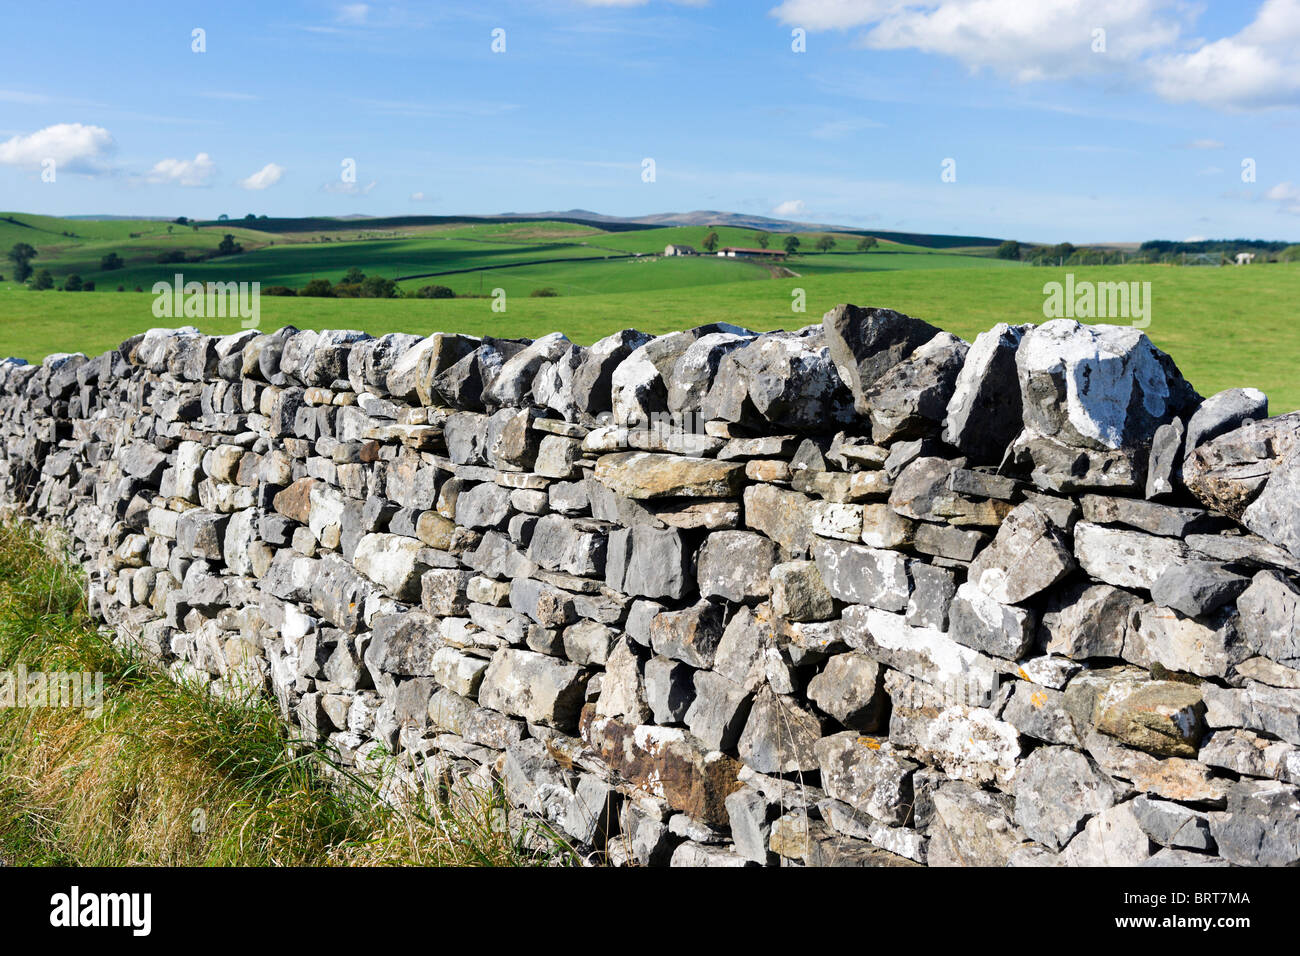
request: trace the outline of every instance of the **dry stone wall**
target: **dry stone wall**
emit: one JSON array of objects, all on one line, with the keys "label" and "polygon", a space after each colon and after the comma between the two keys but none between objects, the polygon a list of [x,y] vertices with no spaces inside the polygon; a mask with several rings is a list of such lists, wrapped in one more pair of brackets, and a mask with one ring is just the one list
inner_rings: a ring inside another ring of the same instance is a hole
[{"label": "dry stone wall", "polygon": [[218,695],[271,694],[295,733],[363,772],[383,768],[403,794],[466,784],[499,788],[509,806],[544,820],[596,860],[638,865],[1263,865],[1300,863],[1300,412],[1269,418],[1263,393],[1239,388],[1203,400],[1139,330],[1053,321],[1038,327],[999,325],[970,343],[892,310],[839,306],[810,328],[763,334],[719,324],[655,337],[625,330],[584,348],[556,334],[533,341],[285,329],[211,338],[192,329],[152,330],[103,355],[0,363],[1,492],[36,518],[67,527],[89,572],[92,606],[125,642]]}]

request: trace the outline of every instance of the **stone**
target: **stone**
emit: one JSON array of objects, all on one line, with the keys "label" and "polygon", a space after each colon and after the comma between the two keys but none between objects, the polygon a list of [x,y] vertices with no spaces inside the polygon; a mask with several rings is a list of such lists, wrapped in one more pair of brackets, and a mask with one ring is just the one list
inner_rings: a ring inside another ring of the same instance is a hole
[{"label": "stone", "polygon": [[1227,609],[1203,618],[1191,618],[1178,611],[1154,604],[1141,606],[1126,638],[1123,657],[1144,667],[1160,666],[1172,671],[1184,671],[1204,677],[1225,677],[1233,665],[1248,654],[1248,649],[1240,644],[1234,616]]},{"label": "stone", "polygon": [[595,479],[619,493],[636,501],[669,496],[692,497],[726,497],[738,494],[744,479],[743,464],[720,462],[712,459],[638,452],[626,452],[603,456],[596,462]]},{"label": "stone", "polygon": [[881,666],[876,661],[861,653],[850,652],[831,656],[825,666],[808,684],[807,697],[846,728],[868,732],[880,730],[889,700],[883,689]]},{"label": "stone", "polygon": [[629,528],[618,528],[609,533],[607,542],[605,580],[610,589],[636,596],[679,599],[685,597],[692,588],[691,555],[680,532],[674,529],[658,529],[642,525]]},{"label": "stone", "polygon": [[755,697],[746,723],[737,745],[741,761],[758,773],[783,774],[816,770],[818,763],[814,748],[822,733],[821,721],[816,715],[792,698],[774,693],[770,687],[762,687]]},{"label": "stone", "polygon": [[1198,756],[1199,760],[1209,766],[1225,769],[1240,775],[1282,780],[1291,783],[1300,783],[1300,748],[1287,743],[1262,737],[1248,730],[1233,729],[1216,731],[1204,743]]},{"label": "stone", "polygon": [[852,305],[839,305],[824,315],[822,323],[830,356],[842,380],[852,392],[856,411],[864,416],[871,411],[865,393],[880,378],[940,332],[936,327],[889,309],[862,308]]},{"label": "stone", "polygon": [[761,532],[782,547],[786,557],[797,558],[806,557],[813,537],[810,518],[812,499],[806,495],[769,484],[757,484],[746,487],[743,494],[745,525]]},{"label": "stone", "polygon": [[775,805],[762,793],[750,786],[744,786],[727,796],[724,802],[736,854],[746,860],[765,865],[768,859],[768,840],[773,820],[776,816]]},{"label": "stone", "polygon": [[1016,804],[1014,820],[1029,837],[1053,849],[1061,849],[1075,836],[1087,818],[1112,806],[1116,801],[1115,791],[1106,776],[1084,755],[1065,747],[1042,747],[1035,749],[1020,765],[1015,776]]},{"label": "stone", "polygon": [[1204,443],[1189,453],[1183,464],[1183,477],[1186,487],[1204,506],[1241,521],[1247,508],[1261,492],[1275,470],[1300,444],[1300,412],[1292,412],[1258,422],[1249,422]]},{"label": "stone", "polygon": [[1018,506],[1007,515],[991,544],[978,554],[969,569],[968,580],[989,597],[1004,604],[1020,603],[1052,587],[1074,570],[1076,566],[1064,531],[1032,503],[1027,502]]},{"label": "stone", "polygon": [[842,614],[841,637],[849,646],[898,671],[941,688],[950,687],[971,688],[982,694],[996,686],[995,669],[992,658],[954,640],[944,633],[933,629],[908,625],[904,616],[862,606],[850,606]]},{"label": "stone", "polygon": [[942,439],[975,462],[995,464],[1000,462],[1007,448],[1022,428],[1022,405],[1015,360],[1016,352],[1024,335],[1032,326],[999,324],[977,336],[966,355],[947,405]]},{"label": "stone", "polygon": [[1194,757],[1204,730],[1205,706],[1199,686],[1172,681],[1154,680],[1139,670],[1128,667],[1083,672],[1071,681],[1065,692],[1065,706],[1073,721],[1079,738],[1083,739],[1094,729],[1138,750],[1164,757]]},{"label": "stone", "polygon": [[656,654],[678,660],[697,668],[710,668],[724,629],[723,606],[717,602],[701,601],[683,610],[662,612],[653,619],[650,626],[651,644]]},{"label": "stone", "polygon": [[871,547],[882,549],[901,549],[913,544],[916,525],[914,521],[897,513],[886,503],[867,503],[860,506],[862,511],[861,541]]},{"label": "stone", "polygon": [[682,729],[629,724],[617,719],[592,715],[582,721],[581,736],[615,772],[640,792],[665,800],[673,809],[710,824],[725,826],[727,822],[726,798],[742,786],[737,777],[742,764],[719,751],[708,751],[691,735]]},{"label": "stone", "polygon": [[907,605],[905,618],[908,625],[946,631],[948,627],[949,609],[957,587],[954,575],[951,571],[915,560],[909,567],[914,585]]},{"label": "stone", "polygon": [[1153,436],[1150,451],[1145,490],[1145,498],[1152,499],[1172,494],[1182,482],[1182,457],[1184,445],[1185,426],[1179,417],[1157,427]]},{"label": "stone", "polygon": [[1093,584],[1083,580],[1053,594],[1042,620],[1042,628],[1045,633],[1047,651],[1077,660],[1121,657],[1129,635],[1136,625],[1135,615],[1143,603],[1137,595],[1105,584]]},{"label": "stone", "polygon": [[455,523],[460,526],[475,529],[502,528],[511,514],[510,490],[491,482],[483,482],[460,492],[456,500],[455,511]]},{"label": "stone", "polygon": [[597,522],[581,519],[573,519],[555,514],[546,514],[539,518],[534,526],[527,552],[528,558],[541,567],[580,576],[604,575],[607,567],[607,537],[605,527]]},{"label": "stone", "polygon": [[663,657],[653,657],[645,665],[644,678],[647,702],[652,712],[655,724],[669,725],[682,723],[694,697],[694,669],[684,663]]},{"label": "stone", "polygon": [[1026,333],[1016,354],[1025,428],[1038,436],[1057,439],[1067,445],[1105,451],[1149,445],[1156,428],[1185,412],[1200,399],[1166,354],[1153,346],[1144,333],[1132,327],[1103,325],[1086,326],[1072,320],[1056,318]]},{"label": "stone", "polygon": [[779,616],[792,621],[800,622],[826,620],[834,616],[834,599],[824,583],[814,561],[795,561],[777,564],[772,567],[770,574],[771,597],[773,610]]},{"label": "stone", "polygon": [[1221,856],[1231,863],[1243,866],[1293,866],[1300,862],[1300,791],[1295,786],[1275,781],[1239,781],[1230,789],[1226,812],[1210,814],[1211,832]]},{"label": "stone", "polygon": [[777,547],[772,541],[760,535],[744,531],[717,531],[707,537],[697,556],[699,591],[702,598],[719,597],[736,603],[760,599],[771,593],[771,583],[769,577],[777,559]]},{"label": "stone", "polygon": [[1087,821],[1081,833],[1072,840],[1063,855],[1067,866],[1139,866],[1151,855],[1150,840],[1138,821],[1131,802],[1106,808]]},{"label": "stone", "polygon": [[1036,613],[1025,608],[1003,603],[991,597],[980,588],[969,581],[959,586],[949,609],[949,634],[954,640],[988,654],[1016,661],[1028,650],[1034,639],[1038,623]]},{"label": "stone", "polygon": [[1141,794],[1128,804],[1138,825],[1150,840],[1161,846],[1194,850],[1209,851],[1214,849],[1207,815],[1173,802],[1154,799]]},{"label": "stone", "polygon": [[704,418],[764,427],[822,431],[835,423],[846,423],[852,416],[851,397],[834,366],[823,330],[814,326],[791,333],[771,333],[756,337],[726,353],[701,408]]},{"label": "stone", "polygon": [[1237,599],[1236,606],[1239,612],[1239,628],[1243,643],[1252,651],[1275,662],[1291,668],[1300,668],[1300,589],[1278,571],[1264,570],[1255,574],[1249,585]]},{"label": "stone", "polygon": [[872,438],[875,443],[885,445],[900,439],[909,439],[940,432],[947,413],[947,405],[954,392],[957,377],[962,368],[969,346],[957,336],[941,332],[914,350],[911,355],[879,376],[863,393],[872,424]]},{"label": "stone", "polygon": [[1243,525],[1272,544],[1285,549],[1294,557],[1300,558],[1300,520],[1296,514],[1295,503],[1300,493],[1300,446],[1277,463],[1258,496],[1242,512],[1240,520]]},{"label": "stone", "polygon": [[471,572],[463,570],[434,568],[424,572],[421,578],[421,606],[430,614],[440,617],[463,615],[468,607],[467,593],[468,582],[472,576]]},{"label": "stone", "polygon": [[886,610],[901,611],[907,607],[910,591],[906,559],[896,552],[871,548],[818,537],[812,544],[812,555],[825,586],[835,598],[853,604],[866,604]]},{"label": "stone", "polygon": [[824,787],[828,795],[888,825],[900,825],[907,822],[913,804],[912,775],[919,765],[886,743],[850,730],[819,739],[813,746]]},{"label": "stone", "polygon": [[1194,560],[1167,565],[1153,582],[1150,589],[1153,601],[1162,606],[1174,609],[1190,617],[1205,616],[1234,601],[1250,585],[1250,579],[1229,571],[1224,565],[1214,562]]},{"label": "stone", "polygon": [[1217,530],[1223,525],[1222,520],[1199,509],[1178,507],[1137,499],[1088,494],[1081,498],[1083,516],[1087,521],[1099,524],[1123,524],[1152,534],[1180,538],[1191,534]]},{"label": "stone", "polygon": [[1150,589],[1155,582],[1170,566],[1183,563],[1189,551],[1181,541],[1136,531],[1108,527],[1081,521],[1074,528],[1074,553],[1081,567],[1093,578],[1116,587]]},{"label": "stone", "polygon": [[1011,801],[1005,795],[987,792],[962,782],[945,782],[935,790],[931,798],[933,803],[933,820],[930,826],[927,865],[942,867],[963,866],[1006,867],[1014,852],[1025,841],[1025,836],[1012,819]]},{"label": "stone", "polygon": [[596,715],[623,718],[639,724],[649,722],[652,718],[652,711],[648,702],[646,686],[642,676],[642,666],[634,643],[624,636],[618,636],[614,641],[605,663],[605,672],[595,710]]},{"label": "stone", "polygon": [[1278,737],[1292,744],[1300,745],[1300,690],[1271,687],[1249,679],[1242,688],[1224,688],[1208,683],[1202,684],[1202,694],[1206,705],[1205,722],[1210,728],[1241,727]]},{"label": "stone", "polygon": [[611,418],[614,424],[626,427],[645,427],[655,414],[668,411],[668,380],[678,359],[700,338],[717,333],[740,335],[753,334],[741,328],[723,323],[715,323],[688,330],[673,332],[647,340],[632,350],[613,367],[610,379]]},{"label": "stone", "polygon": [[490,384],[483,390],[483,398],[488,404],[498,406],[514,406],[525,404],[531,397],[532,384],[538,370],[544,363],[555,360],[572,345],[563,334],[556,332],[544,336],[527,345],[504,360]]},{"label": "stone", "polygon": [[750,713],[751,693],[725,677],[712,671],[701,670],[694,673],[694,698],[683,719],[692,734],[711,750],[730,750],[736,745]]},{"label": "stone", "polygon": [[1190,454],[1204,444],[1251,421],[1261,421],[1268,418],[1268,398],[1262,391],[1252,388],[1232,388],[1217,393],[1204,400],[1188,420],[1185,441],[1186,454]]},{"label": "stone", "polygon": [[1016,727],[1020,733],[1048,743],[1069,746],[1078,746],[1080,742],[1065,706],[1065,695],[1059,690],[1030,683],[1026,681],[1015,681],[1012,692],[1001,714],[1001,719]]},{"label": "stone", "polygon": [[416,602],[420,597],[422,575],[430,568],[423,556],[423,548],[420,542],[403,536],[383,533],[372,533],[361,537],[353,557],[353,563],[357,570],[398,600]]},{"label": "stone", "polygon": [[483,676],[478,698],[481,705],[538,724],[564,729],[576,727],[578,714],[585,697],[586,674],[580,666],[529,651],[504,648],[494,654]]}]

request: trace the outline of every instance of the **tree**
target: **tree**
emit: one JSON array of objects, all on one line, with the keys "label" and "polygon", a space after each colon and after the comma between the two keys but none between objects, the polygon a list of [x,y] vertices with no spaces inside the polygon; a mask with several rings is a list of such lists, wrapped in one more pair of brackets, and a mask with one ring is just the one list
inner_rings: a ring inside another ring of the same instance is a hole
[{"label": "tree", "polygon": [[390,298],[395,297],[397,289],[396,284],[393,280],[382,276],[369,276],[361,284],[361,293],[363,297],[372,298]]},{"label": "tree", "polygon": [[70,292],[81,291],[83,286],[83,281],[79,274],[74,273],[68,276],[65,280],[63,289]]},{"label": "tree", "polygon": [[874,237],[863,237],[857,244],[858,251],[862,252],[866,252],[874,248],[878,245],[878,240]]},{"label": "tree", "polygon": [[362,284],[366,279],[364,272],[359,268],[354,266],[348,270],[340,281],[341,283],[354,284]]},{"label": "tree", "polygon": [[800,246],[800,241],[797,236],[790,235],[785,238],[783,245],[787,255],[793,255]]},{"label": "tree", "polygon": [[244,216],[244,221],[255,221],[257,217],[255,214],[249,213]]},{"label": "tree", "polygon": [[318,297],[331,297],[333,294],[331,284],[328,279],[318,278],[310,280],[304,288],[299,293],[300,296]]},{"label": "tree", "polygon": [[185,216],[178,216],[174,221],[174,223],[183,225],[188,224],[190,220]]},{"label": "tree", "polygon": [[243,252],[242,244],[237,243],[234,238],[233,234],[225,234],[218,246],[217,251],[217,255],[229,255],[238,254]]},{"label": "tree", "polygon": [[15,267],[15,281],[21,283],[26,281],[32,274],[32,268],[29,261],[38,255],[37,250],[29,244],[24,242],[20,242],[15,244],[7,254],[7,258],[13,262]]},{"label": "tree", "polygon": [[709,252],[713,252],[717,249],[719,242],[718,234],[714,231],[710,231],[705,237],[702,243],[702,247]]},{"label": "tree", "polygon": [[45,290],[52,289],[54,285],[53,277],[49,269],[41,269],[35,275],[33,282],[33,288],[37,290]]},{"label": "tree", "polygon": [[217,218],[218,221],[229,221],[229,214],[221,213]]},{"label": "tree", "polygon": [[101,271],[112,271],[123,267],[124,263],[120,256],[115,252],[111,252],[101,258]]},{"label": "tree", "polygon": [[419,288],[416,294],[416,298],[431,298],[438,299],[455,297],[454,291],[449,287],[441,285],[427,285]]},{"label": "tree", "polygon": [[1016,260],[1020,259],[1021,247],[1017,240],[1008,240],[1001,243],[998,247],[996,252],[996,256],[1001,259]]},{"label": "tree", "polygon": [[167,232],[170,236],[173,232],[174,226],[170,224],[167,227]]},{"label": "tree", "polygon": [[761,249],[768,249],[771,237],[770,233],[763,231],[759,231],[754,234],[755,240]]},{"label": "tree", "polygon": [[816,248],[823,253],[828,252],[835,247],[836,243],[835,239],[829,235],[823,235],[816,241]]}]

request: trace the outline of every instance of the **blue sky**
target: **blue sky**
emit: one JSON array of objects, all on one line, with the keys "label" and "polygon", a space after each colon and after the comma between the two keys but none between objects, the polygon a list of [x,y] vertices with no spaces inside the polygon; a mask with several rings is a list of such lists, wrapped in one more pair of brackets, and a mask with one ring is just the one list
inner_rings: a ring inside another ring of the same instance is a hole
[{"label": "blue sky", "polygon": [[[1207,237],[1300,238],[1300,1],[1186,3],[1181,0],[930,0],[711,0],[557,0],[414,3],[276,2],[77,4],[48,2],[11,6],[0,42],[0,209],[60,214],[220,215],[457,214],[583,208],[619,215],[715,209],[864,227],[1078,242]],[[203,29],[206,52],[193,52],[193,30]],[[491,50],[496,29],[505,30],[505,52]],[[347,159],[355,160],[355,183],[341,178]],[[54,182],[43,181],[41,164],[53,159]],[[645,159],[654,160],[654,182],[642,179]],[[1245,160],[1253,161],[1255,181],[1242,181]],[[948,159],[956,181],[942,181]]]}]

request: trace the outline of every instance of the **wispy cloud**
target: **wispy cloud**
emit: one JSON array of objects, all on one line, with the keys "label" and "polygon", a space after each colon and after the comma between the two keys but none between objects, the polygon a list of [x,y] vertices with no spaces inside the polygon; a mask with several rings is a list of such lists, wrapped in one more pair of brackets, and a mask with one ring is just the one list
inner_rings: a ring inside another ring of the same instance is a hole
[{"label": "wispy cloud", "polygon": [[193,160],[185,160],[168,158],[158,161],[146,176],[146,180],[152,183],[177,185],[188,187],[203,187],[208,185],[215,170],[215,165],[208,153],[199,152]]},{"label": "wispy cloud", "polygon": [[263,190],[272,186],[281,181],[285,168],[273,162],[266,165],[256,172],[238,182],[239,187],[249,190]]}]

